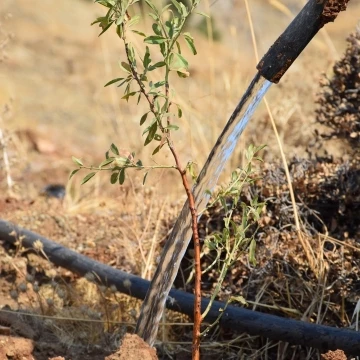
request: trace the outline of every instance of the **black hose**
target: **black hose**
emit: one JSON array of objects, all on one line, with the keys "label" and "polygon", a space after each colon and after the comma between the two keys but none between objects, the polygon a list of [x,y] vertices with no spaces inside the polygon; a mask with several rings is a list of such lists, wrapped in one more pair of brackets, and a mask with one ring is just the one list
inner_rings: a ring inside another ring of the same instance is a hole
[{"label": "black hose", "polygon": [[[293,320],[249,310],[229,305],[223,312],[220,322],[221,326],[239,333],[245,332],[251,335],[257,335],[274,340],[288,342],[293,344],[316,348],[322,351],[341,349],[351,356],[360,355],[360,333],[352,330],[336,328]],[[134,275],[129,274],[98,262],[49,240],[44,237],[6,221],[0,219],[0,239],[13,244],[20,239],[23,247],[28,248],[34,248],[34,242],[40,240],[45,254],[54,265],[63,267],[83,276],[88,273],[94,272],[105,286],[115,285],[118,291],[143,300],[151,282]],[[194,299],[192,294],[177,290],[171,290],[166,304],[167,308],[192,316]],[[204,321],[215,322],[221,310],[225,308],[225,303],[215,301]],[[208,298],[202,300],[202,310],[204,310],[209,302]]]},{"label": "black hose", "polygon": [[327,22],[334,21],[340,11],[344,11],[349,0],[309,0],[305,6],[290,24],[284,32],[274,43],[258,64],[257,68],[262,76],[273,83],[278,83],[287,70],[316,34]]}]

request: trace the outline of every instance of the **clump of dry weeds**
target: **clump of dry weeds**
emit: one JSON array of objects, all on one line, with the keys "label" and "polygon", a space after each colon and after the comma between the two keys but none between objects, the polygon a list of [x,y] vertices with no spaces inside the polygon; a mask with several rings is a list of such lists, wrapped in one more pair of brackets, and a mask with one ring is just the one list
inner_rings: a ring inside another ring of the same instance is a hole
[{"label": "clump of dry weeds", "polygon": [[[242,201],[248,204],[250,197],[258,196],[259,202],[266,202],[258,225],[256,257],[258,265],[250,266],[247,254],[243,254],[232,268],[219,295],[220,300],[227,301],[230,296],[241,295],[246,299],[249,308],[259,311],[306,321],[340,327],[356,326],[353,316],[359,298],[358,289],[360,278],[360,247],[357,240],[360,236],[360,227],[357,220],[360,202],[354,195],[350,187],[344,185],[344,173],[350,177],[360,169],[360,161],[355,162],[350,166],[337,162],[324,163],[314,160],[294,159],[290,165],[290,170],[299,214],[303,229],[303,236],[307,238],[312,248],[317,271],[313,272],[308,263],[294,224],[294,215],[284,170],[279,164],[265,164],[261,170],[263,178],[242,194]],[[319,355],[315,350],[301,348],[247,336],[238,337],[229,331],[217,329],[210,336],[210,341],[229,345],[227,355],[237,357],[240,353],[248,359],[259,359],[267,354],[268,358],[277,359],[276,353],[281,354],[282,358],[317,359]],[[219,206],[209,210],[201,220],[200,225],[203,238],[214,232],[222,231],[224,210]],[[203,277],[203,292],[209,296],[213,291],[219,275],[216,268]],[[191,284],[184,285],[183,279],[188,277],[192,259],[189,253],[177,281],[177,285],[191,291]],[[203,264],[204,268],[211,264],[217,254],[210,252],[203,255]],[[241,221],[242,209],[239,205],[236,219]],[[206,338],[203,346],[208,345]]]},{"label": "clump of dry weeds", "polygon": [[316,111],[317,121],[330,129],[330,133],[322,134],[322,138],[337,138],[342,139],[356,151],[359,152],[360,144],[360,26],[355,32],[348,37],[348,46],[344,57],[333,66],[333,77],[330,79],[324,77],[321,83],[321,92],[317,100],[319,106]]},{"label": "clump of dry weeds", "polygon": [[[258,265],[250,266],[247,255],[241,256],[233,267],[219,295],[220,300],[226,301],[231,295],[242,295],[247,301],[249,308],[282,316],[326,325],[357,328],[360,275],[360,247],[358,241],[360,237],[360,227],[357,216],[360,209],[360,158],[355,155],[359,152],[360,118],[358,89],[360,84],[359,71],[359,31],[349,37],[349,46],[344,57],[334,67],[334,77],[325,84],[321,82],[322,92],[318,101],[317,122],[331,129],[331,133],[318,136],[318,141],[335,137],[341,139],[345,147],[350,145],[355,156],[348,161],[331,157],[321,158],[312,153],[308,159],[294,158],[288,163],[303,233],[310,243],[315,265],[315,271],[309,265],[294,225],[294,212],[291,203],[289,188],[283,167],[277,163],[266,164],[260,169],[261,179],[242,193],[242,201],[249,205],[249,199],[257,196],[259,202],[267,202],[258,224],[256,259]],[[268,359],[319,359],[320,355],[317,351],[247,336],[238,336],[222,329],[217,329],[210,335],[209,343],[204,340],[204,348],[210,343],[218,342],[219,348],[226,349],[227,358]],[[201,220],[200,225],[203,238],[223,229],[224,210],[219,206],[209,209]],[[219,274],[215,268],[203,278],[203,293],[210,295],[215,287]],[[192,285],[184,282],[188,276],[192,258],[189,252],[176,284],[190,291]],[[214,261],[215,254],[207,252],[203,257],[204,268]],[[237,217],[241,222],[242,209],[239,205]],[[213,348],[209,353],[210,359],[214,352]]]}]

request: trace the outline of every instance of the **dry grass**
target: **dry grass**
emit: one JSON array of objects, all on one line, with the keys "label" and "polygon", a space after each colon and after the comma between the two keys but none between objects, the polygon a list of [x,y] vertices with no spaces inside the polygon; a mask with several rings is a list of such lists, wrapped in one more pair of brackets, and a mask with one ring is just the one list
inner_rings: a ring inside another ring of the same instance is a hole
[{"label": "dry grass", "polygon": [[[36,3],[18,5],[11,24],[11,29],[18,38],[9,52],[10,60],[4,65],[8,71],[2,73],[3,83],[2,98],[15,97],[16,122],[12,126],[34,128],[47,134],[55,144],[62,144],[61,139],[74,139],[68,146],[71,153],[86,157],[90,162],[101,157],[109,142],[114,141],[121,147],[132,149],[138,153],[141,149],[138,143],[140,132],[137,119],[142,113],[142,109],[119,101],[120,93],[115,87],[103,88],[103,83],[119,74],[116,61],[123,56],[116,46],[115,34],[97,39],[97,29],[89,27],[89,23],[102,9],[91,4],[79,1],[69,16],[70,0],[47,8]],[[181,125],[188,137],[179,136],[179,144],[185,160],[193,157],[201,166],[231,112],[255,71],[253,52],[245,12],[241,1],[236,10],[226,14],[226,7],[217,1],[209,10],[221,16],[217,23],[223,34],[222,43],[210,42],[198,35],[199,56],[189,58],[193,79],[179,82],[174,78],[174,84],[178,91],[178,101],[185,106],[185,119]],[[289,156],[304,149],[309,140],[311,129],[308,125],[313,116],[312,94],[317,86],[316,78],[321,71],[328,69],[333,57],[322,37],[318,36],[288,74],[283,84],[271,90],[269,99],[279,126],[281,139],[286,139],[285,149]],[[255,30],[259,39],[259,54],[263,53],[288,22],[289,18],[272,5],[262,1],[252,4]],[[229,168],[233,168],[241,162],[242,151],[248,142],[269,144],[268,158],[277,158],[275,143],[262,108],[245,134]],[[340,54],[344,46],[343,41],[345,33],[355,26],[354,11],[350,11],[333,24],[343,30],[329,32]],[[22,18],[28,18],[33,11],[34,20],[28,24],[27,33],[20,32]],[[299,6],[293,6],[294,2],[286,2],[286,6],[295,14]],[[59,21],[49,22],[48,15],[54,10]],[[12,2],[5,1],[3,13],[14,6]],[[57,137],[53,129],[61,125],[62,137]],[[149,161],[149,150],[145,149],[140,156]],[[346,16],[347,30],[343,29]]]}]

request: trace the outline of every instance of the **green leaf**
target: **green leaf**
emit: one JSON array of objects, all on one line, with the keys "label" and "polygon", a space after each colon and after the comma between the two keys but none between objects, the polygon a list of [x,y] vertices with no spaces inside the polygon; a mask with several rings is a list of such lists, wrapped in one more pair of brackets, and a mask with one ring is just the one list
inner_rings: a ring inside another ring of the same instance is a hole
[{"label": "green leaf", "polygon": [[154,138],[155,135],[157,130],[157,124],[156,122],[150,127],[149,132],[144,143],[144,146],[148,145]]},{"label": "green leaf", "polygon": [[109,20],[111,20],[113,12],[111,7],[107,12],[105,17],[107,21],[108,24]]},{"label": "green leaf", "polygon": [[142,135],[143,135],[150,131],[151,127],[155,124],[153,123],[156,123],[156,118],[153,118],[149,126],[143,131]]},{"label": "green leaf", "polygon": [[255,147],[255,153],[256,153],[260,151],[266,147],[268,146],[265,144]]},{"label": "green leaf", "polygon": [[114,172],[113,174],[112,172],[110,179],[110,183],[113,184],[117,183],[119,175],[119,172]]},{"label": "green leaf", "polygon": [[135,30],[133,30],[131,31],[141,36],[145,37],[147,35],[145,33]]},{"label": "green leaf", "polygon": [[165,85],[166,81],[164,79],[163,81],[155,82],[157,83],[153,84],[152,88],[158,88],[164,85]]},{"label": "green leaf", "polygon": [[220,198],[219,200],[223,209],[224,209],[225,213],[229,212],[228,211],[228,209],[226,201],[224,198]]},{"label": "green leaf", "polygon": [[150,71],[154,70],[154,69],[162,67],[166,65],[167,64],[163,61],[159,62],[158,62],[153,65],[149,66],[148,69]]},{"label": "green leaf", "polygon": [[81,183],[81,185],[85,184],[87,182],[93,177],[95,176],[96,172],[92,172],[90,173],[84,177]]},{"label": "green leaf", "polygon": [[194,40],[192,36],[188,33],[185,33],[183,34],[186,42],[191,51],[192,51],[193,55],[196,55],[197,53],[194,43]]},{"label": "green leaf", "polygon": [[132,45],[130,44],[128,44],[128,56],[131,64],[134,64],[135,62],[135,51]]},{"label": "green leaf", "polygon": [[252,265],[256,265],[255,251],[256,249],[256,243],[255,239],[252,239],[249,247],[249,260],[251,264],[252,262]]},{"label": "green leaf", "polygon": [[136,162],[136,166],[139,167],[143,167],[143,164],[141,160],[139,160]]},{"label": "green leaf", "polygon": [[74,169],[76,170],[72,170],[69,176],[69,181],[77,172],[81,169]]},{"label": "green leaf", "polygon": [[115,0],[95,0],[95,3],[98,3],[103,5],[107,5],[113,7],[115,4]]},{"label": "green leaf", "polygon": [[140,122],[140,126],[143,125],[147,118],[149,112],[146,113],[141,117]]},{"label": "green leaf", "polygon": [[151,127],[151,125],[149,126],[143,131],[142,135],[143,135],[149,132],[149,131]]},{"label": "green leaf", "polygon": [[155,34],[161,37],[163,36],[161,28],[157,23],[153,23],[152,28]]},{"label": "green leaf", "polygon": [[101,162],[101,165],[100,163],[99,168],[103,168],[102,167],[110,164],[116,159],[112,157],[110,158],[108,158]]},{"label": "green leaf", "polygon": [[131,68],[129,64],[125,62],[121,62],[119,65],[121,69],[125,71],[126,72],[131,73]]},{"label": "green leaf", "polygon": [[186,78],[190,76],[190,73],[185,69],[177,69],[177,75],[181,78]]},{"label": "green leaf", "polygon": [[126,96],[129,92],[130,94],[130,88],[131,82],[129,82],[126,86],[124,93]]},{"label": "green leaf", "polygon": [[106,87],[119,81],[123,80],[125,78],[118,78],[114,79],[105,84],[104,87]]},{"label": "green leaf", "polygon": [[128,101],[129,97],[131,97],[137,94],[137,91],[133,92],[130,92],[123,96],[121,99],[124,99]]},{"label": "green leaf", "polygon": [[152,153],[152,155],[153,155],[157,154],[160,150],[162,146],[163,145],[158,145],[154,150]]},{"label": "green leaf", "polygon": [[119,25],[116,26],[116,31],[117,35],[121,38],[123,38],[124,33],[123,28],[123,26]]},{"label": "green leaf", "polygon": [[72,155],[72,159],[75,164],[81,166],[83,166],[83,164],[81,160],[73,156]]},{"label": "green leaf", "polygon": [[154,102],[154,103],[157,113],[160,113],[160,105],[159,100],[157,97]]},{"label": "green leaf", "polygon": [[119,177],[119,184],[122,185],[124,183],[125,179],[125,170],[124,168],[120,170]]},{"label": "green leaf", "polygon": [[233,302],[235,301],[241,304],[246,306],[247,304],[247,303],[244,297],[240,295],[236,295],[238,296],[232,296],[230,297],[230,301]]},{"label": "green leaf", "polygon": [[175,131],[179,129],[180,128],[176,125],[171,125],[173,124],[169,125],[166,127],[165,128],[165,129],[170,130],[175,130]]},{"label": "green leaf", "polygon": [[178,109],[178,118],[181,118],[182,116],[182,110],[179,104],[178,106],[176,103],[176,105]]},{"label": "green leaf", "polygon": [[157,91],[150,91],[149,90],[148,95],[159,96],[160,96],[160,93]]},{"label": "green leaf", "polygon": [[157,134],[154,135],[154,140],[159,141],[163,140],[162,139],[161,135]]},{"label": "green leaf", "polygon": [[196,11],[195,13],[199,15],[203,16],[207,18],[210,18],[210,16],[203,12]]},{"label": "green leaf", "polygon": [[103,27],[103,31],[97,36],[100,36],[104,33],[110,28],[114,21],[112,21],[108,24],[106,25],[108,26]]},{"label": "green leaf", "polygon": [[167,21],[166,20],[165,25],[167,29],[167,32],[170,39],[173,39],[174,35],[174,26],[173,22],[169,21]]},{"label": "green leaf", "polygon": [[154,4],[150,1],[149,0],[145,0],[146,4],[156,13],[158,13],[156,8]]},{"label": "green leaf", "polygon": [[205,193],[207,196],[212,196],[212,194],[211,190],[207,189],[206,188]]},{"label": "green leaf", "polygon": [[156,121],[150,128],[149,130],[149,134],[152,139],[155,135],[157,130],[157,125],[158,125]]},{"label": "green leaf", "polygon": [[181,10],[180,12],[184,18],[185,17],[188,15],[188,11],[186,6],[181,2],[180,4]]},{"label": "green leaf", "polygon": [[106,21],[107,21],[106,17],[98,17],[96,20],[91,23],[91,25],[93,25],[97,23],[102,23]]},{"label": "green leaf", "polygon": [[[174,57],[170,65],[171,66],[171,70],[175,70],[185,75],[181,77],[185,77],[189,76],[188,67],[188,63],[186,59],[180,54],[178,53],[174,53]],[[180,74],[177,75],[181,76]]]},{"label": "green leaf", "polygon": [[149,171],[147,171],[144,176],[143,181],[143,185],[145,185],[146,180],[149,173]]},{"label": "green leaf", "polygon": [[95,3],[98,3],[106,7],[110,8],[114,6],[110,1],[106,0],[95,0]]},{"label": "green leaf", "polygon": [[130,27],[137,24],[138,23],[140,19],[140,15],[136,15],[134,16],[127,22],[127,26]]},{"label": "green leaf", "polygon": [[126,83],[131,81],[132,80],[132,76],[130,74],[130,76],[120,83],[117,87],[120,87]]},{"label": "green leaf", "polygon": [[181,54],[181,49],[180,44],[177,40],[176,43],[176,44],[178,52],[179,53]]},{"label": "green leaf", "polygon": [[195,164],[193,162],[189,162],[187,165],[187,168],[191,177],[194,182],[196,181],[197,177],[196,173],[195,172]]},{"label": "green leaf", "polygon": [[146,46],[146,50],[143,61],[143,65],[145,69],[146,70],[147,70],[149,65],[150,65],[151,61],[150,55],[150,51],[148,46]]},{"label": "green leaf", "polygon": [[166,44],[164,43],[160,43],[162,44],[159,44],[161,54],[162,54],[164,58],[167,56],[167,47],[165,46]]},{"label": "green leaf", "polygon": [[169,8],[173,5],[170,4],[166,5],[166,6],[162,8],[161,13],[163,13],[169,9]]},{"label": "green leaf", "polygon": [[119,151],[116,145],[112,143],[110,147],[110,150],[116,155],[120,155],[119,152]]},{"label": "green leaf", "polygon": [[158,35],[153,35],[146,37],[144,40],[145,43],[154,44],[160,44],[165,42],[166,40],[167,39],[163,37]]},{"label": "green leaf", "polygon": [[175,0],[171,0],[173,4],[176,8],[179,13],[181,14],[182,10],[181,9],[180,3],[179,2]]},{"label": "green leaf", "polygon": [[212,241],[209,239],[204,240],[206,241],[206,245],[209,249],[210,250],[216,250],[216,244]]},{"label": "green leaf", "polygon": [[124,20],[124,15],[120,15],[117,19],[116,21],[116,25],[118,25],[118,26],[122,24],[123,24]]},{"label": "green leaf", "polygon": [[153,13],[148,13],[148,15],[154,19],[156,22],[159,18],[159,16]]},{"label": "green leaf", "polygon": [[147,76],[143,74],[140,75],[140,80],[143,81],[147,82],[148,80]]},{"label": "green leaf", "polygon": [[179,61],[180,61],[181,66],[179,67],[185,67],[187,70],[188,66],[188,61],[179,53],[174,54],[177,56]]},{"label": "green leaf", "polygon": [[116,158],[116,165],[119,166],[123,166],[130,163],[130,162],[129,158],[125,157],[120,157],[122,156]]}]

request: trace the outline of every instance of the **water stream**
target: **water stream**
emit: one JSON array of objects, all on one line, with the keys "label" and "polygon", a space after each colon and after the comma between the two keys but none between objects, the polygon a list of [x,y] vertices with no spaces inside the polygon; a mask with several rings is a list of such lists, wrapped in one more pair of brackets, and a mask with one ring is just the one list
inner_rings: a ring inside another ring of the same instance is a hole
[{"label": "water stream", "polygon": [[[171,301],[168,297],[169,292],[179,269],[180,263],[184,255],[192,236],[191,221],[191,217],[188,202],[186,202],[178,218],[170,236],[164,248],[156,271],[149,290],[142,306],[142,310],[137,324],[136,333],[151,345],[155,342],[158,326],[162,316],[163,306],[166,300]],[[193,190],[195,198],[196,209],[201,210],[205,208],[209,200],[208,190],[212,191],[217,183],[220,175],[224,168],[227,161],[233,152],[241,134],[248,123],[252,115],[272,83],[265,79],[258,73],[253,80],[237,106],[209,155],[207,160],[197,179],[197,184]]]}]

